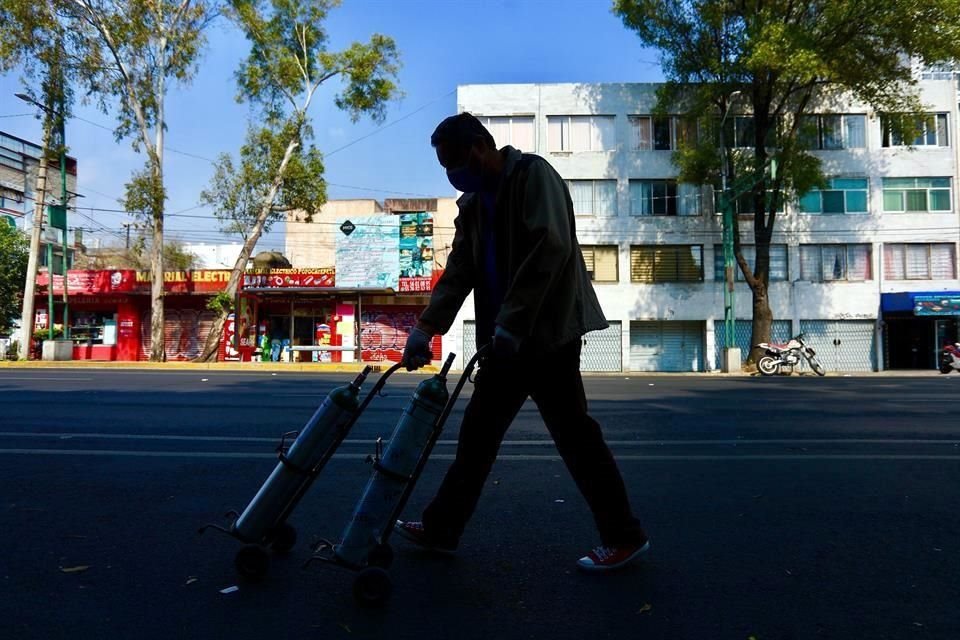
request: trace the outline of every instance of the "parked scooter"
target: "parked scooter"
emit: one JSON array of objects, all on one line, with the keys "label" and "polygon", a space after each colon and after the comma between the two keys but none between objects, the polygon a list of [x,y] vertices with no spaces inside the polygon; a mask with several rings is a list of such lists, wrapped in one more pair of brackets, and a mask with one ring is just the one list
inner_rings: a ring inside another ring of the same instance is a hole
[{"label": "parked scooter", "polygon": [[788,366],[792,369],[801,362],[801,358],[805,358],[814,372],[820,376],[825,376],[826,370],[817,358],[814,350],[804,342],[805,334],[801,333],[785,344],[767,343],[759,343],[758,347],[765,349],[766,353],[757,364],[759,372],[766,377],[780,374],[782,367]]},{"label": "parked scooter", "polygon": [[940,373],[947,374],[955,370],[960,372],[960,342],[947,345],[942,349],[940,364]]}]

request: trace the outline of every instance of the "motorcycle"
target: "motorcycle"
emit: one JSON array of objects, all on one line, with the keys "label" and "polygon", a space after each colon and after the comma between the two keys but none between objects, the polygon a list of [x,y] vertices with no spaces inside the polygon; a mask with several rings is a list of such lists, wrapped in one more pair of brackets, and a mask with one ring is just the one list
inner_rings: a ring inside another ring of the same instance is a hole
[{"label": "motorcycle", "polygon": [[792,369],[799,364],[802,358],[806,359],[813,371],[819,376],[824,376],[826,371],[816,356],[815,350],[804,342],[805,335],[801,333],[785,344],[761,343],[756,346],[767,351],[757,364],[759,372],[766,377],[780,374],[782,366],[788,366]]},{"label": "motorcycle", "polygon": [[960,342],[951,345],[947,345],[942,349],[940,364],[940,370],[941,374],[947,374],[954,370],[960,371]]}]

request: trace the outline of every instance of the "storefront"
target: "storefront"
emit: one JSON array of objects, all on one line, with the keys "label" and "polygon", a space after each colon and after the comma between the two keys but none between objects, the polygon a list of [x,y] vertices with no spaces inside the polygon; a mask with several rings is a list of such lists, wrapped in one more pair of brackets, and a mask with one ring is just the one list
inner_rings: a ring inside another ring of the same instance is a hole
[{"label": "storefront", "polygon": [[[244,274],[237,312],[227,319],[219,359],[229,361],[338,362],[363,362],[399,361],[408,335],[428,301],[433,279],[400,280],[401,295],[391,287],[338,287],[334,267],[306,269],[278,269]],[[69,338],[73,341],[73,360],[149,360],[151,349],[150,273],[127,270],[77,271],[67,273]],[[227,270],[167,271],[164,284],[164,344],[167,361],[186,361],[200,356],[217,314],[207,306],[214,296],[225,289],[231,273]],[[38,274],[36,329],[42,331],[48,328],[47,274]],[[54,276],[53,325],[58,329],[63,329],[63,276]],[[441,360],[441,338],[436,336],[433,346],[435,360]]]},{"label": "storefront", "polygon": [[881,305],[883,324],[885,369],[937,369],[939,355],[945,345],[960,341],[960,291],[940,292],[907,292],[882,294]]},{"label": "storefront", "polygon": [[[391,288],[360,287],[340,287],[336,285],[334,268],[324,269],[276,269],[267,274],[250,273],[245,276],[243,295],[249,299],[246,318],[241,320],[242,345],[257,345],[252,349],[240,348],[239,353],[231,353],[228,346],[227,358],[244,359],[259,357],[266,360],[304,362],[363,362],[399,361],[407,338],[428,300],[425,296],[395,295]],[[433,344],[435,360],[441,358],[441,340],[438,335]],[[241,317],[245,306],[241,303]]]},{"label": "storefront", "polygon": [[[125,361],[149,359],[151,347],[150,273],[130,270],[76,270],[67,273],[67,316],[68,336],[73,342],[73,360]],[[166,360],[190,360],[200,354],[215,319],[215,313],[207,308],[210,299],[226,287],[230,272],[226,270],[166,271],[164,279],[164,328]],[[35,328],[41,333],[49,327],[47,286],[49,282],[46,272],[37,277],[38,292],[36,304]],[[63,277],[55,275],[53,289],[54,298],[53,321],[56,329],[63,330]]]}]

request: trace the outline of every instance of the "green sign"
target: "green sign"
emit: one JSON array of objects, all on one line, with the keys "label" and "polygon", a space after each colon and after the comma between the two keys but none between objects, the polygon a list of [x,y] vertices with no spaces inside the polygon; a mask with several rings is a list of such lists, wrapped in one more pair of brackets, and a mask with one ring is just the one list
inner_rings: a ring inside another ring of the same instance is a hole
[{"label": "green sign", "polygon": [[12,216],[6,215],[2,217],[6,220],[6,221],[11,227],[16,228],[16,219]]},{"label": "green sign", "polygon": [[914,312],[916,316],[960,315],[960,294],[950,293],[946,293],[943,295],[919,295],[914,297]]},{"label": "green sign", "polygon": [[49,205],[47,209],[48,213],[48,223],[50,227],[63,230],[66,230],[67,226],[67,214],[66,207],[59,205]]}]

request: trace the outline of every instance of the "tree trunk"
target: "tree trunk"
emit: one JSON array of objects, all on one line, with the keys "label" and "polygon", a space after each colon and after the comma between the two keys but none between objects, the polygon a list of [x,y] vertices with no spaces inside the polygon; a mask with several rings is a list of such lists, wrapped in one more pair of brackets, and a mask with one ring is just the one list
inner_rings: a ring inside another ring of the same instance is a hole
[{"label": "tree trunk", "polygon": [[[151,261],[152,282],[151,291],[151,351],[150,360],[154,362],[166,361],[165,348],[164,270],[163,250],[165,191],[163,187],[163,165],[165,121],[164,107],[165,97],[165,88],[164,77],[162,72],[158,80],[157,103],[156,141],[152,154],[148,154],[151,160],[154,184],[152,194],[158,199],[153,204],[153,243]],[[165,65],[165,59],[161,57],[161,65]],[[161,46],[161,51],[165,51],[165,46]]]},{"label": "tree trunk", "polygon": [[751,347],[748,362],[755,363],[763,356],[765,350],[755,347],[758,343],[770,341],[772,321],[773,317],[769,302],[767,286],[761,282],[753,289],[753,310]]},{"label": "tree trunk", "polygon": [[165,330],[164,297],[163,238],[163,217],[161,211],[160,215],[154,214],[153,245],[151,255],[151,345],[150,361],[161,362],[165,360],[164,328]]},{"label": "tree trunk", "polygon": [[[283,176],[294,151],[298,148],[299,144],[295,138],[288,143],[284,156],[271,185],[263,200],[256,220],[251,231],[247,237],[235,263],[225,291],[231,300],[235,298],[249,259],[262,233],[273,207],[274,201],[283,181]],[[205,342],[203,352],[195,361],[202,362],[216,361],[219,353],[219,347],[227,314],[223,311],[215,321]]]}]

